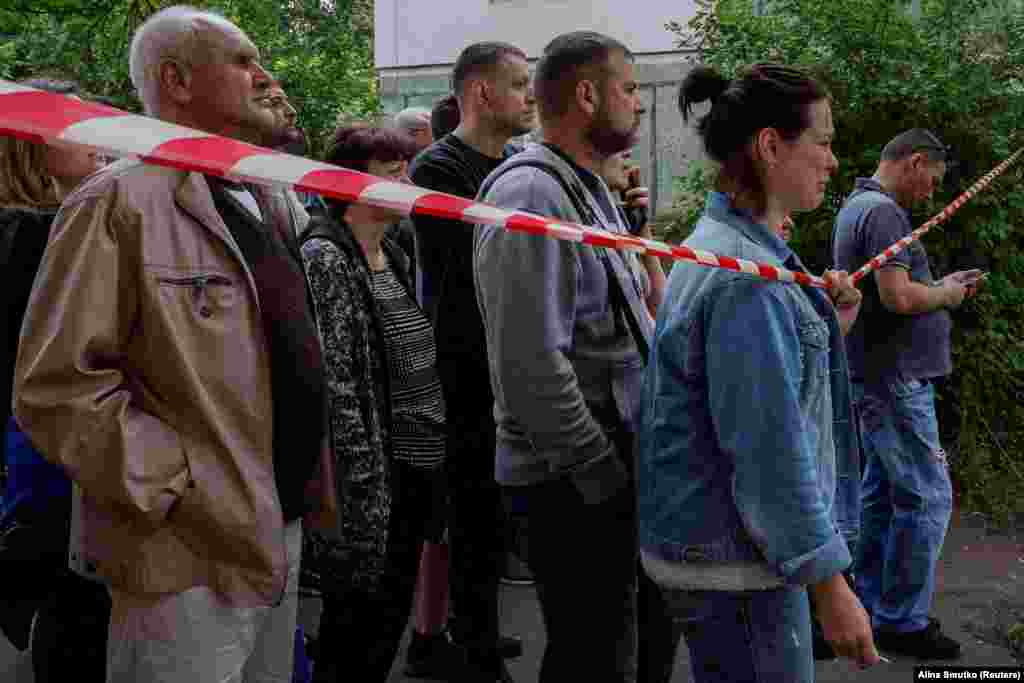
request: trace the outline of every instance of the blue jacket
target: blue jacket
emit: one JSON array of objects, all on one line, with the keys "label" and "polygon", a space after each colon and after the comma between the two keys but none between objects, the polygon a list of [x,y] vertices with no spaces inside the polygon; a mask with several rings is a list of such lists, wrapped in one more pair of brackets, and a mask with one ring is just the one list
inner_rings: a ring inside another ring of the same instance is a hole
[{"label": "blue jacket", "polygon": [[[847,568],[852,561],[840,527],[855,535],[860,501],[841,496],[843,509],[836,509],[838,477],[859,476],[848,367],[838,321],[825,292],[780,282],[768,282],[746,274],[680,263],[671,272],[666,299],[659,312],[650,362],[645,375],[639,442],[638,480],[641,545],[645,567],[656,581],[690,589],[753,590],[788,584],[813,584]],[[687,247],[802,270],[800,260],[778,236],[731,206],[726,194],[712,192]]]}]

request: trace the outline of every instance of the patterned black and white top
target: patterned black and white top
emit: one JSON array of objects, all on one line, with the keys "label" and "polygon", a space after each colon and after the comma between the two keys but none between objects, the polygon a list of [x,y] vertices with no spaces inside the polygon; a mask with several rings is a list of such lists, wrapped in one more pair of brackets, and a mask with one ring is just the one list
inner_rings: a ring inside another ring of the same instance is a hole
[{"label": "patterned black and white top", "polygon": [[[414,457],[417,462],[436,463],[444,449],[445,415],[440,390],[421,380],[427,373],[409,371],[428,366],[433,374],[433,332],[411,298],[413,289],[406,274],[407,258],[398,245],[385,238],[383,245],[392,281],[378,283],[348,226],[323,217],[314,219],[303,236],[301,252],[308,277],[322,339],[327,378],[332,447],[339,504],[338,534],[327,534],[305,527],[302,570],[315,576],[321,592],[342,599],[350,590],[375,591],[388,570],[395,460]],[[431,437],[411,446],[409,423]],[[386,298],[387,316],[379,296]],[[422,402],[423,394],[431,396],[433,401]],[[434,515],[434,510],[423,510],[423,515]],[[411,304],[417,315],[407,310]]]},{"label": "patterned black and white top", "polygon": [[393,458],[413,466],[431,468],[441,466],[445,455],[445,410],[442,389],[436,365],[436,345],[432,325],[389,266],[372,274],[372,286],[383,329],[391,388],[391,453]]}]

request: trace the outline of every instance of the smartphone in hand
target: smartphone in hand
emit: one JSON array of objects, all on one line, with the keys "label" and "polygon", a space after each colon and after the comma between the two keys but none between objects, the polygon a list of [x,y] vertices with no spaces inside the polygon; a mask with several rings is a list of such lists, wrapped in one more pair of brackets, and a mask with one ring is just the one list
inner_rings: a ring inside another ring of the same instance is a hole
[{"label": "smartphone in hand", "polygon": [[630,190],[640,187],[640,167],[635,165],[629,167],[626,172],[629,183],[628,188],[620,192],[620,197],[623,203],[623,207],[629,222],[629,230],[631,234],[637,234],[641,232],[648,220],[648,214],[647,207],[643,206],[632,206],[628,204],[628,194]]}]

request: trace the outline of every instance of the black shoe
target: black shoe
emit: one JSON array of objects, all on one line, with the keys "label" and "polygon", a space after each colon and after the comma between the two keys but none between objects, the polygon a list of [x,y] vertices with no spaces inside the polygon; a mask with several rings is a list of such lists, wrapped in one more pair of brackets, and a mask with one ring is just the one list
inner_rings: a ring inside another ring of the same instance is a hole
[{"label": "black shoe", "polygon": [[[493,650],[500,659],[513,659],[522,656],[523,652],[523,648],[522,641],[519,637],[500,634]],[[480,643],[460,640],[452,631],[450,638],[456,646],[470,650],[477,650],[482,648]]]},{"label": "black shoe", "polygon": [[414,678],[425,678],[443,680],[456,680],[466,668],[466,654],[464,649],[454,643],[446,632],[428,636],[420,634],[414,630],[406,655],[405,675]]},{"label": "black shoe", "polygon": [[837,657],[830,644],[824,637],[820,630],[816,628],[812,632],[812,639],[813,657],[815,661],[826,661],[836,659]]},{"label": "black shoe", "polygon": [[883,627],[876,630],[875,635],[875,641],[878,648],[890,653],[910,656],[925,660],[956,659],[961,655],[961,647],[959,643],[942,633],[939,622],[933,618],[924,629],[908,632],[897,632]]},{"label": "black shoe", "polygon": [[470,658],[459,679],[455,679],[459,683],[515,683],[504,661],[500,659],[484,662]]},{"label": "black shoe", "polygon": [[501,635],[498,640],[497,647],[497,654],[502,659],[513,659],[522,656],[523,652],[522,640],[514,636]]},{"label": "black shoe", "polygon": [[534,585],[535,581],[533,575],[526,564],[518,556],[510,552],[506,556],[505,569],[500,579],[501,584],[512,586],[529,586]]}]

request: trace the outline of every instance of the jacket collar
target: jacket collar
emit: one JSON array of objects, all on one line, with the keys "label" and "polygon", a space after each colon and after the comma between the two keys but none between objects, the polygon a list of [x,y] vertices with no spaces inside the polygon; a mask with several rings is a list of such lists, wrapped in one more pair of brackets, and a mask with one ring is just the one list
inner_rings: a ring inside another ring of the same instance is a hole
[{"label": "jacket collar", "polygon": [[253,274],[241,251],[216,208],[208,183],[200,173],[188,172],[175,190],[175,202],[179,207],[226,244],[245,273],[258,307],[260,306],[258,292]]},{"label": "jacket collar", "polygon": [[[368,262],[362,248],[354,236],[351,229],[345,221],[326,216],[318,216],[312,219],[300,238],[302,244],[314,238],[326,239],[345,251],[349,258],[355,258],[369,275],[370,271]],[[411,263],[401,246],[386,235],[382,241],[382,247],[393,271],[409,293],[414,292],[409,272]]]},{"label": "jacket collar", "polygon": [[756,244],[768,250],[782,263],[795,259],[796,264],[800,263],[792,249],[773,231],[763,224],[755,221],[749,211],[734,206],[728,195],[717,191],[713,191],[708,194],[705,208],[705,212],[709,217],[734,229]]}]

